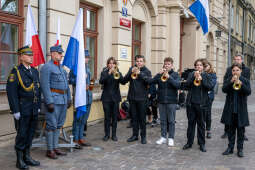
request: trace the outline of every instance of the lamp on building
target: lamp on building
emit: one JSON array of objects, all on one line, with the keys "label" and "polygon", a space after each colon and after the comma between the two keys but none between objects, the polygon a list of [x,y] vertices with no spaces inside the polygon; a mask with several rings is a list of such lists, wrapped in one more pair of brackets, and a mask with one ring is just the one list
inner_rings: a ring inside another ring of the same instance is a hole
[{"label": "lamp on building", "polygon": [[182,3],[179,3],[179,6],[182,8],[184,16],[186,17],[184,18],[189,18],[190,17],[188,11],[188,9],[183,6]]}]

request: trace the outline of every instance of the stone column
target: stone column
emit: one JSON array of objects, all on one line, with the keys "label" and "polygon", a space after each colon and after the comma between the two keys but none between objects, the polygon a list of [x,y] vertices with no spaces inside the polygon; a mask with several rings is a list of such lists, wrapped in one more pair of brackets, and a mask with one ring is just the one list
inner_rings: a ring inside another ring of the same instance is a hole
[{"label": "stone column", "polygon": [[169,9],[169,41],[168,56],[173,58],[174,60],[174,66],[176,72],[179,68],[180,54],[180,10],[178,7],[174,7]]}]

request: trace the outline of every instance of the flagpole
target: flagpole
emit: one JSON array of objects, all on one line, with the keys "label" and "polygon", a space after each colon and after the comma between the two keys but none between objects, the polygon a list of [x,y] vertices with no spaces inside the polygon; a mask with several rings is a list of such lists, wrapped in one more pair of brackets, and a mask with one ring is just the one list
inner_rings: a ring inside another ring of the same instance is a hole
[{"label": "flagpole", "polygon": [[230,67],[232,62],[231,51],[231,28],[232,30],[231,25],[231,18],[232,16],[231,11],[232,13],[231,8],[231,0],[229,0],[229,19],[228,28],[229,26],[228,35],[228,66]]}]

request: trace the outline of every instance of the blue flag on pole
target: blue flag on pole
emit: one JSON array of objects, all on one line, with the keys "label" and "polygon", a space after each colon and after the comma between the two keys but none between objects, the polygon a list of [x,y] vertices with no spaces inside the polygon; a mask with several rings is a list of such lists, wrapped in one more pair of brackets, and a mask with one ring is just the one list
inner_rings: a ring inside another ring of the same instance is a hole
[{"label": "blue flag on pole", "polygon": [[209,11],[208,0],[196,0],[189,8],[190,10],[194,15],[202,28],[204,34],[206,34],[208,32],[209,28]]},{"label": "blue flag on pole", "polygon": [[86,112],[86,80],[85,61],[84,46],[83,25],[83,9],[80,9],[79,14],[77,17],[68,45],[66,53],[64,59],[63,64],[71,70],[73,70],[74,74],[76,77],[76,84],[75,99],[76,117],[79,118],[85,114]]}]

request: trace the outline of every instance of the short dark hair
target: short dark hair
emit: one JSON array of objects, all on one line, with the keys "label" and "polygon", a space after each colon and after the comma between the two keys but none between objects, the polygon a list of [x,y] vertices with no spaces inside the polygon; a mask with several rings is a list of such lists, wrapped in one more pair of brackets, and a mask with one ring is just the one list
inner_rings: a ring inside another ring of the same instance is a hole
[{"label": "short dark hair", "polygon": [[242,61],[243,59],[243,55],[241,54],[237,54],[233,57],[235,58],[236,57],[241,57]]},{"label": "short dark hair", "polygon": [[173,65],[173,59],[171,57],[167,57],[164,59],[164,63],[167,62],[171,62]]},{"label": "short dark hair", "polygon": [[117,65],[117,62],[115,58],[113,57],[109,57],[107,60],[107,65],[111,62],[109,61],[113,61],[114,62],[112,63]]},{"label": "short dark hair", "polygon": [[145,63],[145,57],[142,55],[136,55],[135,57],[135,61],[140,58],[142,58]]},{"label": "short dark hair", "polygon": [[[194,62],[194,67],[196,67],[196,66],[198,62],[201,62],[203,64],[204,59],[201,59],[201,58],[198,59],[197,60],[195,60],[195,62]],[[203,66],[204,66],[204,65]]]},{"label": "short dark hair", "polygon": [[237,67],[242,70],[242,65],[238,63],[233,63],[231,67],[232,70],[234,67]]}]

